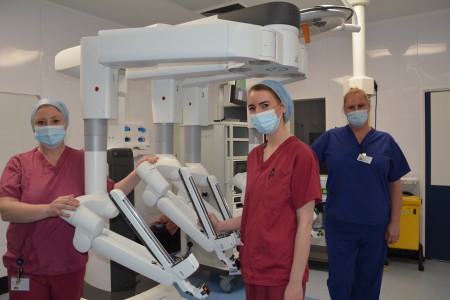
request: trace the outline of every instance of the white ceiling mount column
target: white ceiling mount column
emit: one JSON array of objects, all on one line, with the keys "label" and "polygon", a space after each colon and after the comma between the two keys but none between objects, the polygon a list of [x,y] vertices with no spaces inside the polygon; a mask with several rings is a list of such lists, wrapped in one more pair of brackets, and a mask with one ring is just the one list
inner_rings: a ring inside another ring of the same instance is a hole
[{"label": "white ceiling mount column", "polygon": [[344,96],[350,88],[355,87],[363,89],[368,95],[374,95],[374,79],[366,76],[366,72],[365,57],[366,53],[365,46],[365,7],[370,4],[370,0],[346,0],[353,8],[357,18],[358,24],[361,28],[359,32],[352,33],[352,42],[353,64],[353,77],[347,80],[343,84],[343,90]]}]

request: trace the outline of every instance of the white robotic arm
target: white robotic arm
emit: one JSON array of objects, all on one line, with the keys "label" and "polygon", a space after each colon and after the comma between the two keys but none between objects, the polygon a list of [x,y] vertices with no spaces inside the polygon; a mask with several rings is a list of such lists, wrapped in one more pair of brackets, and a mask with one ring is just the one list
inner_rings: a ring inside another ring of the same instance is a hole
[{"label": "white robotic arm", "polygon": [[[186,167],[188,168],[189,172],[193,178],[193,181],[201,187],[208,187],[211,191],[216,205],[219,210],[218,212],[223,220],[229,219],[233,217],[228,205],[223,194],[216,176],[209,174],[202,164],[198,163],[186,163]],[[232,234],[236,240],[237,245],[241,245],[240,238],[240,234],[238,230]],[[217,212],[208,202],[204,202],[207,211],[215,213]],[[245,192],[245,181],[243,183],[243,193],[240,199],[243,199]],[[239,188],[242,186],[235,185]],[[244,181],[245,179],[245,174],[244,176]]]},{"label": "white robotic arm", "polygon": [[[148,185],[143,196],[145,204],[152,206],[156,204],[159,209],[204,249],[209,252],[214,251],[220,260],[226,264],[229,269],[230,274],[235,274],[239,273],[239,261],[233,256],[229,258],[225,254],[225,250],[234,248],[237,244],[237,240],[234,234],[218,235],[215,231],[201,197],[188,169],[174,162],[174,159],[162,156],[154,166],[145,161],[136,168],[138,176]],[[184,192],[193,205],[193,208],[184,202],[181,196],[174,195],[169,189],[169,184],[164,177],[171,177],[178,189]],[[201,223],[202,227],[197,226],[197,220]]]},{"label": "white robotic arm", "polygon": [[244,204],[245,200],[246,183],[246,179],[247,173],[245,172],[241,173],[239,173],[235,174],[232,180],[232,185],[236,186],[238,188],[242,191],[241,194],[241,203]]},{"label": "white robotic arm", "polygon": [[199,264],[195,257],[191,254],[185,257],[174,259],[170,256],[151,231],[147,224],[142,219],[136,211],[134,207],[121,190],[116,189],[110,192],[110,197],[114,201],[125,218],[136,234],[145,245],[148,250],[152,252],[165,271],[170,274],[173,280],[181,289],[184,292],[194,296],[198,299],[202,299],[208,296],[210,292],[208,287],[205,285],[198,287],[193,286],[186,278],[193,274],[198,268]]},{"label": "white robotic arm", "polygon": [[214,199],[218,208],[220,213],[224,219],[228,219],[232,217],[232,214],[225,200],[217,179],[216,176],[209,174],[205,167],[200,163],[187,163],[185,164],[195,183],[201,187],[208,187],[212,191]]},{"label": "white robotic arm", "polygon": [[[61,218],[76,228],[73,242],[76,249],[81,252],[86,252],[90,249],[94,249],[98,253],[136,272],[164,285],[170,285],[175,282],[181,290],[199,299],[203,299],[208,296],[209,290],[207,286],[195,287],[185,279],[197,270],[199,264],[193,255],[180,259],[175,262],[160,244],[148,227],[142,220],[121,190],[113,190],[109,195],[86,195],[77,198],[81,204],[76,211],[64,211],[71,216]],[[141,245],[105,228],[104,218],[112,218],[118,215],[119,211],[110,200],[114,200],[130,225],[146,246]]]},{"label": "white robotic arm", "polygon": [[187,166],[179,169],[180,176],[186,189],[190,199],[194,206],[201,224],[209,240],[213,242],[215,246],[214,249],[219,259],[228,266],[230,275],[240,274],[240,263],[234,254],[230,258],[225,255],[225,250],[234,249],[238,244],[238,237],[233,233],[217,234],[209,216],[204,202],[192,176]]},{"label": "white robotic arm", "polygon": [[75,248],[80,252],[86,252],[91,248],[94,238],[102,234],[105,224],[104,219],[108,219],[116,217],[119,213],[117,209],[105,194],[96,194],[92,195],[85,195],[76,198],[81,202],[79,208],[75,211],[63,210],[71,216],[67,217],[62,217],[62,219],[75,227],[75,233],[73,243]]},{"label": "white robotic arm", "polygon": [[[184,188],[177,172],[180,167],[178,161],[172,157],[161,155],[157,163],[153,164],[146,162],[139,165],[136,169],[137,175],[147,184],[146,189],[143,195],[143,200],[146,205],[151,206],[155,206],[170,219],[188,235],[198,243],[207,251],[212,253],[214,246],[202,232],[197,224],[198,217],[191,207],[181,197],[176,195],[168,189],[172,186],[167,182],[166,178],[172,181],[177,188],[185,189]],[[166,160],[167,164],[161,162]]]}]

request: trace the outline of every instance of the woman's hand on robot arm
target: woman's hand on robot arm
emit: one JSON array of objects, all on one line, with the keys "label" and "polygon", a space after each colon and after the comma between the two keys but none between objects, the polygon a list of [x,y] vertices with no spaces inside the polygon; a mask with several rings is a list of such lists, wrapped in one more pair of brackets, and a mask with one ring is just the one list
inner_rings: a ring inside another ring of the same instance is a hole
[{"label": "woman's hand on robot arm", "polygon": [[0,209],[2,220],[7,222],[20,223],[27,223],[34,222],[53,217],[62,216],[67,217],[71,216],[63,212],[62,209],[75,211],[79,205],[79,201],[72,196],[74,195],[68,195],[66,196],[61,196],[57,198],[50,203],[44,204],[31,204],[22,202],[18,199],[10,197],[0,197]]},{"label": "woman's hand on robot arm", "polygon": [[[137,174],[136,169],[135,169],[127,176],[118,182],[117,181],[114,185],[114,189],[118,189],[122,190],[125,195],[128,195],[136,186],[140,181],[141,180]],[[136,168],[141,164],[146,161],[147,161],[152,164],[156,163],[158,159],[158,157],[154,155],[145,155],[140,158],[136,163]]]},{"label": "woman's hand on robot arm", "polygon": [[138,161],[137,160],[136,167],[140,165],[142,163],[146,161],[147,161],[152,164],[156,163],[159,158],[160,157],[158,157],[154,155],[144,155],[146,156],[142,156]]},{"label": "woman's hand on robot arm", "polygon": [[[222,233],[218,228],[221,221],[217,218],[215,214],[211,212],[208,212],[208,215],[210,219],[215,231],[220,234],[221,233]],[[198,226],[203,228],[203,226],[200,220],[198,218],[197,220],[197,224]]]},{"label": "woman's hand on robot arm", "polygon": [[80,204],[79,200],[75,199],[73,195],[67,195],[65,196],[60,196],[58,197],[49,204],[48,205],[49,209],[48,213],[50,218],[51,217],[55,217],[59,216],[66,217],[70,217],[70,214],[64,212],[63,210],[75,211],[79,206]]},{"label": "woman's hand on robot arm", "polygon": [[208,212],[208,215],[214,228],[219,234],[221,233],[218,227],[220,227],[219,225],[221,221],[220,221],[214,213],[210,212]]},{"label": "woman's hand on robot arm", "polygon": [[241,220],[241,216],[228,219],[224,220],[219,219],[214,213],[210,212],[208,212],[211,222],[215,230],[218,234],[222,234],[228,232],[232,232],[238,230],[240,230]]}]

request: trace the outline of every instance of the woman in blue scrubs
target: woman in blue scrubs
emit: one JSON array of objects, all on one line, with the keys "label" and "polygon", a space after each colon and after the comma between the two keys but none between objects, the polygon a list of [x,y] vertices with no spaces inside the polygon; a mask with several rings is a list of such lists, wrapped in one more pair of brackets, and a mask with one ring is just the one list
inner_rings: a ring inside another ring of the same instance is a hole
[{"label": "woman in blue scrubs", "polygon": [[329,269],[328,287],[331,299],[335,300],[362,299],[366,300],[379,299],[384,264],[387,251],[387,243],[396,243],[400,236],[400,215],[402,203],[402,189],[400,178],[410,171],[406,158],[392,136],[370,127],[368,118],[371,107],[369,98],[363,90],[356,88],[351,88],[344,97],[343,109],[349,123],[345,126],[329,130],[320,136],[311,146],[317,156],[320,163],[325,163],[328,169],[327,190],[327,198],[325,210],[325,224]]}]

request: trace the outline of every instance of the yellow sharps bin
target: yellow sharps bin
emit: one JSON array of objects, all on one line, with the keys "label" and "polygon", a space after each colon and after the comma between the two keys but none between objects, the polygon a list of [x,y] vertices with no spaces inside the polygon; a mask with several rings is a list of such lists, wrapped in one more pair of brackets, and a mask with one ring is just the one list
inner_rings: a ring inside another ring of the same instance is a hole
[{"label": "yellow sharps bin", "polygon": [[420,225],[420,207],[422,200],[417,196],[407,193],[409,194],[404,194],[402,204],[400,223],[400,238],[397,242],[393,244],[389,244],[389,248],[392,250],[398,249],[413,252],[417,254],[417,258],[419,263],[419,270],[422,271],[424,270],[423,263],[424,259],[422,246],[419,239]]},{"label": "yellow sharps bin", "polygon": [[392,248],[411,250],[419,250],[419,240],[420,210],[421,200],[418,196],[412,195],[403,196],[401,213],[400,226],[400,239],[395,243],[388,246]]}]

